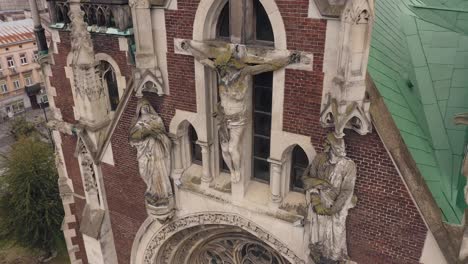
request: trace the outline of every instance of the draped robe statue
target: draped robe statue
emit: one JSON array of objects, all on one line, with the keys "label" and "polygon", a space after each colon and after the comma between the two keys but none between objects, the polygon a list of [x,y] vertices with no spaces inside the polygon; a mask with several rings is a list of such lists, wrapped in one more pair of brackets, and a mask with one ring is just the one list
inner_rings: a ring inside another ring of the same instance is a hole
[{"label": "draped robe statue", "polygon": [[349,209],[355,206],[356,199],[353,194],[356,177],[356,164],[346,156],[344,140],[336,137],[333,133],[329,133],[325,142],[325,153],[319,153],[305,172],[302,178],[306,192],[306,197],[308,208],[308,217],[310,232],[310,242],[309,247],[311,251],[311,258],[317,263],[337,263],[348,259],[346,240],[346,220]]},{"label": "draped robe statue", "polygon": [[170,160],[171,156],[171,141],[168,136],[161,118],[152,107],[148,101],[144,99],[139,103],[137,110],[138,117],[131,129],[130,134],[130,144],[137,149],[137,153],[140,175],[147,186],[145,197],[150,214],[154,215],[159,219],[166,219],[172,217],[174,206],[174,201],[173,192],[169,177],[171,168]]}]

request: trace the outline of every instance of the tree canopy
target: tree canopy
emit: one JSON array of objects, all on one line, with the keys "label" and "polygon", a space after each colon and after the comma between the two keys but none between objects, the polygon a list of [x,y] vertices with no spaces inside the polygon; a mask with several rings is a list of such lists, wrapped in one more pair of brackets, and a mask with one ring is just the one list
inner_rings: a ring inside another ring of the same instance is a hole
[{"label": "tree canopy", "polygon": [[54,153],[50,145],[38,139],[38,137],[25,137],[21,136],[13,145],[9,155],[5,157],[4,165],[5,171],[2,181],[6,188],[6,194],[2,197],[1,204],[5,211],[2,221],[1,235],[5,238],[13,239],[25,246],[42,249],[49,252],[60,246],[60,240],[62,236],[60,228],[63,217],[63,209],[59,195],[57,180],[58,176],[55,165]]}]

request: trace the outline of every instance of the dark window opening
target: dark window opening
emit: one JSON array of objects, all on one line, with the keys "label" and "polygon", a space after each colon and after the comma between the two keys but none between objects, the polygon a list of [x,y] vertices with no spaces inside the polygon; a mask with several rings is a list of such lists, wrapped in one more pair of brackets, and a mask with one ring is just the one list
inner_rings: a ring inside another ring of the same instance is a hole
[{"label": "dark window opening", "polygon": [[56,19],[57,21],[55,22],[64,22],[64,18],[61,7],[57,5],[56,8]]},{"label": "dark window opening", "polygon": [[255,18],[256,40],[266,41],[273,42],[274,40],[274,35],[270,21],[268,16],[265,10],[259,0],[254,0]]},{"label": "dark window opening", "polygon": [[68,14],[69,12],[68,7],[69,6],[65,5],[63,7],[63,22],[67,24],[70,23],[70,19]]},{"label": "dark window opening", "polygon": [[120,100],[118,88],[115,71],[112,67],[108,62],[102,61],[101,64],[101,70],[102,78],[105,82],[107,86],[107,91],[108,91],[110,107],[111,111],[115,111],[117,108]]},{"label": "dark window opening", "polygon": [[193,163],[201,165],[202,163],[202,155],[201,148],[199,144],[197,144],[198,138],[197,134],[194,128],[190,125],[188,129],[189,136],[191,148],[191,152],[192,160]]},{"label": "dark window opening", "polygon": [[89,7],[88,12],[88,16],[87,14],[88,20],[88,25],[93,25],[97,23],[96,20],[96,11],[94,7]]},{"label": "dark window opening", "polygon": [[306,154],[301,147],[297,146],[295,146],[292,152],[291,167],[291,179],[290,184],[291,190],[298,191],[302,191],[303,189],[303,183],[301,177],[303,176],[304,172],[309,164],[308,158]]},{"label": "dark window opening", "polygon": [[270,150],[271,115],[272,109],[272,92],[273,72],[267,72],[254,76],[253,87],[253,177],[258,180],[265,182],[270,182],[270,165],[268,161]]},{"label": "dark window opening", "polygon": [[116,25],[116,22],[113,14],[110,10],[109,12],[109,16],[108,21],[109,19],[108,27],[114,27],[115,29]]},{"label": "dark window opening", "polygon": [[97,25],[100,26],[106,26],[106,21],[104,13],[102,9],[103,8],[98,8],[97,11]]},{"label": "dark window opening", "polygon": [[217,37],[222,38],[229,38],[230,36],[230,12],[229,1],[223,8],[218,19],[217,28]]}]

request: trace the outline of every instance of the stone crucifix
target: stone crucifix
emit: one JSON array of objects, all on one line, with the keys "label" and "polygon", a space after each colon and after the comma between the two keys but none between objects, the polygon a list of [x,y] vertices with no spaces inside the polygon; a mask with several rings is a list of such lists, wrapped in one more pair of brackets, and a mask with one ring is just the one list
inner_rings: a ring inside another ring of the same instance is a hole
[{"label": "stone crucifix", "polygon": [[240,147],[249,114],[247,108],[250,102],[247,103],[251,77],[258,74],[278,70],[292,64],[295,69],[312,70],[312,54],[277,49],[257,43],[257,45],[245,45],[249,43],[255,43],[256,30],[254,18],[254,0],[229,0],[230,42],[220,41],[206,41],[202,42],[191,40],[175,40],[176,53],[194,56],[197,61],[215,71],[218,78],[218,93],[220,100],[215,115],[217,121],[223,159],[230,170],[232,183],[237,183],[241,180],[242,162]]},{"label": "stone crucifix", "polygon": [[199,62],[215,71],[217,75],[220,101],[215,116],[218,121],[218,130],[223,158],[231,173],[231,181],[235,183],[240,182],[242,161],[240,149],[240,144],[248,119],[246,95],[249,88],[249,79],[251,76],[280,69],[290,64],[299,62],[301,57],[299,53],[293,52],[287,56],[272,59],[262,58],[259,59],[246,53],[242,46],[238,45],[232,46],[226,43],[224,47],[211,48],[211,52],[204,52],[202,48],[198,48],[192,45],[190,41],[181,41],[181,48],[192,54]]}]

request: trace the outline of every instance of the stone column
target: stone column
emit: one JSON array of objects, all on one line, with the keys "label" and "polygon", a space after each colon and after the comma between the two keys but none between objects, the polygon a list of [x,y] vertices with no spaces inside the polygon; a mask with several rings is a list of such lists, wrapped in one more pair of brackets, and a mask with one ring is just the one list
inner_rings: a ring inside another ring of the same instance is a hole
[{"label": "stone column", "polygon": [[270,162],[271,174],[270,172],[271,178],[270,184],[271,194],[271,198],[272,202],[276,203],[280,203],[282,201],[281,188],[282,163],[281,161],[269,158],[268,161]]},{"label": "stone column", "polygon": [[201,148],[202,155],[203,173],[202,178],[202,182],[209,183],[213,180],[210,170],[211,163],[210,160],[210,148],[211,144],[207,143],[208,142],[197,141],[197,143]]},{"label": "stone column", "polygon": [[171,137],[173,144],[173,163],[174,165],[172,175],[171,175],[174,180],[179,180],[183,172],[182,158],[181,151],[181,145],[182,137],[173,134],[169,137]]}]

